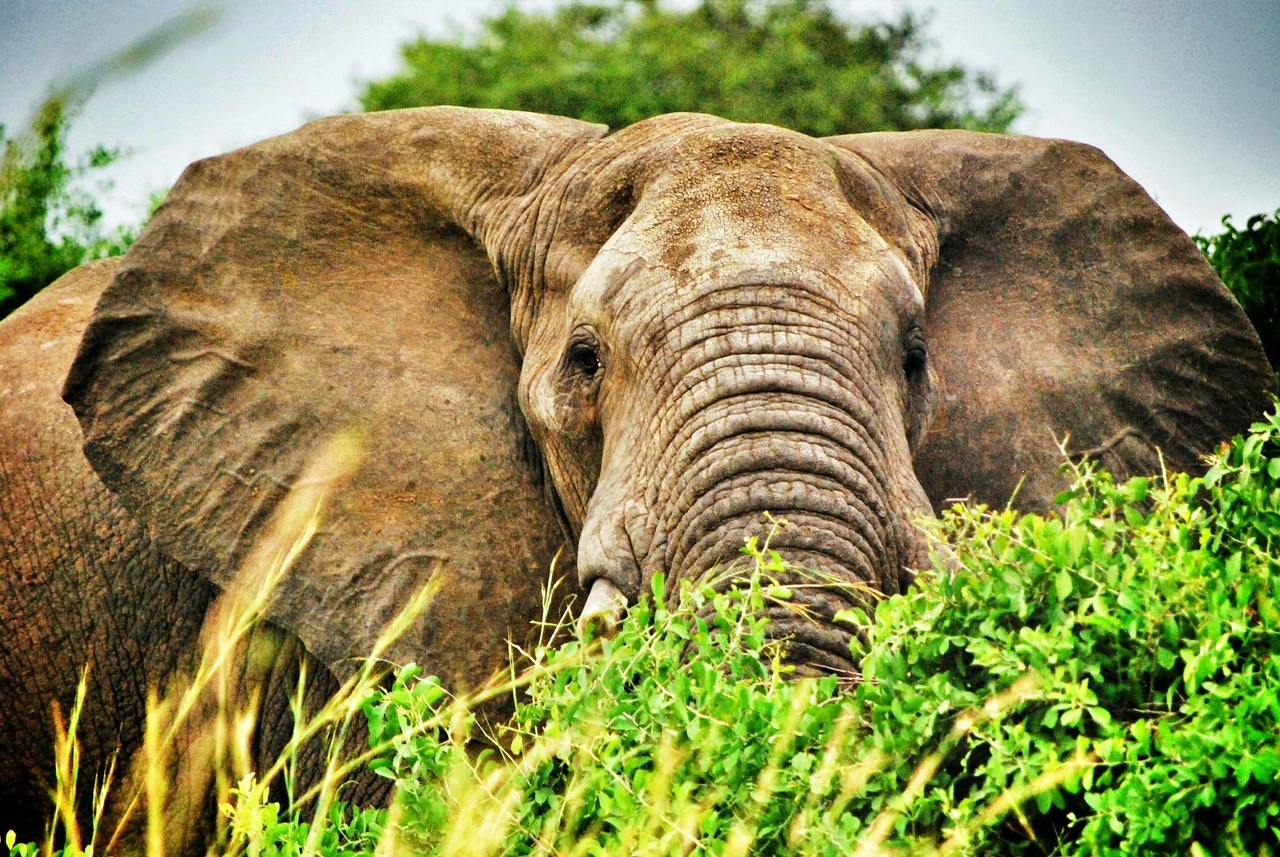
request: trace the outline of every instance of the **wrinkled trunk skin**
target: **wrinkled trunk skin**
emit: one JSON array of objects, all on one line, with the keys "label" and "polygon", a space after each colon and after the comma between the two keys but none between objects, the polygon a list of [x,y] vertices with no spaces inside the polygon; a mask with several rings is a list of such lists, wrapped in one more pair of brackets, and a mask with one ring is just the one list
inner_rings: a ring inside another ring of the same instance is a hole
[{"label": "wrinkled trunk skin", "polygon": [[758,282],[759,272],[752,273],[699,296],[662,333],[667,342],[682,343],[675,366],[656,361],[636,368],[634,383],[646,389],[647,412],[628,415],[626,423],[643,428],[612,444],[607,426],[601,481],[588,509],[580,546],[579,570],[584,586],[600,575],[616,580],[633,593],[643,590],[654,573],[664,571],[672,581],[695,579],[735,561],[741,569],[749,565],[740,554],[746,537],[766,535],[772,526],[766,514],[786,520],[769,544],[802,571],[781,582],[792,584],[793,598],[770,609],[773,635],[787,639],[789,658],[803,671],[852,672],[848,645],[852,626],[832,621],[838,611],[902,589],[926,554],[913,520],[930,509],[911,469],[899,401],[889,399],[875,382],[877,372],[856,316],[832,314],[819,296],[793,283],[785,287]]}]

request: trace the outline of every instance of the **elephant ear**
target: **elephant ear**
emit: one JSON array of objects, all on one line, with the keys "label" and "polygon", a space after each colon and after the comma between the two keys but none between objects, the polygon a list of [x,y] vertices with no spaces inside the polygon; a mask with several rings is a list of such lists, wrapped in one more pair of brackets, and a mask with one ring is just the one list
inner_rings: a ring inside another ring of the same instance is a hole
[{"label": "elephant ear", "polygon": [[483,677],[504,661],[507,634],[537,616],[550,561],[565,539],[530,458],[515,393],[520,363],[509,332],[509,300],[477,235],[513,240],[506,211],[520,206],[565,155],[607,129],[567,119],[501,111],[430,108],[321,120],[289,134],[191,165],[130,252],[98,305],[64,389],[84,429],[86,455],[103,480],[171,556],[226,587],[265,531],[287,491],[337,432],[354,431],[362,438],[363,462],[330,499],[321,528],[280,586],[267,614],[333,667],[368,653],[384,627],[439,567],[439,589],[426,613],[391,652],[391,657],[416,660],[449,680]]},{"label": "elephant ear", "polygon": [[829,141],[864,158],[900,190],[938,241],[926,292],[929,357],[940,379],[940,412],[916,456],[916,470],[936,507],[961,496],[990,504],[1043,511],[1067,482],[1058,441],[1067,439],[1069,454],[1089,455],[1118,476],[1159,472],[1161,459],[1170,470],[1202,470],[1202,456],[1249,424],[1269,406],[1275,378],[1249,321],[1190,240],[1133,180],[1094,147],[1065,141],[951,131],[850,135]]}]

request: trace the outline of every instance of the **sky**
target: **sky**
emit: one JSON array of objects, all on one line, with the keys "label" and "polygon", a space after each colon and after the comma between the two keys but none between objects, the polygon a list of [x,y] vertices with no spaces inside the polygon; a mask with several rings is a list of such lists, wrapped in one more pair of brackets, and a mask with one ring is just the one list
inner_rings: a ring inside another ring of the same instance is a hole
[{"label": "sky", "polygon": [[[1280,210],[1280,0],[831,0],[840,13],[864,20],[895,16],[904,9],[929,13],[934,58],[992,72],[1001,85],[1016,85],[1028,111],[1013,127],[1019,133],[1079,140],[1098,146],[1139,182],[1187,232],[1218,233],[1222,215],[1231,213],[1239,226],[1252,214]],[[423,31],[436,36],[472,29],[480,16],[506,8],[507,0],[224,0],[217,23],[137,73],[103,82],[74,122],[69,141],[73,154],[102,143],[131,153],[108,172],[115,188],[105,195],[109,223],[140,221],[152,192],[171,186],[188,162],[294,129],[308,119],[354,108],[360,83],[397,70],[399,45]],[[25,126],[51,84],[106,58],[191,5],[176,0],[0,0],[0,121],[11,133]],[[520,0],[523,8],[546,8],[554,0]]]}]

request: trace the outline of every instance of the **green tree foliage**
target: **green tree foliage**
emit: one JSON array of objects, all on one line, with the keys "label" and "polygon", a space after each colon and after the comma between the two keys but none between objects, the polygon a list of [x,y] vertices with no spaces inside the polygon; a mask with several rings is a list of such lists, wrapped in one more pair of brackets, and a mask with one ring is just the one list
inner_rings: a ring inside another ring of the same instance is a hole
[{"label": "green tree foliage", "polygon": [[1258,333],[1272,366],[1280,368],[1280,209],[1273,215],[1258,214],[1249,218],[1243,230],[1236,229],[1229,214],[1222,219],[1225,232],[1211,237],[1196,236],[1195,240],[1217,273],[1238,300]]},{"label": "green tree foliage", "polygon": [[514,109],[572,116],[619,128],[660,113],[683,111],[707,112],[735,120],[769,122],[817,136],[866,131],[946,127],[1005,132],[1023,109],[1013,90],[999,87],[988,75],[929,61],[922,21],[906,12],[894,22],[856,23],[840,18],[821,0],[704,0],[692,8],[669,8],[657,0],[612,0],[608,2],[574,2],[545,13],[512,8],[483,22],[478,36],[433,40],[423,36],[402,47],[403,70],[387,79],[368,83],[359,101],[365,111],[439,104]]},{"label": "green tree foliage", "polygon": [[8,138],[0,125],[0,232],[0,318],[7,315],[63,273],[87,261],[121,253],[132,241],[135,231],[124,229],[109,231],[101,227],[102,212],[92,195],[76,185],[76,180],[113,162],[119,153],[99,146],[75,163],[69,161],[64,148],[68,121],[65,98],[54,96],[42,105],[28,134]]},{"label": "green tree foliage", "polygon": [[[137,72],[179,44],[209,29],[220,17],[214,8],[196,7],[153,29],[116,54],[89,65],[56,86],[38,110],[29,129],[10,138],[0,124],[0,318],[4,317],[65,272],[85,262],[125,252],[142,226],[106,230],[102,222],[103,214],[96,199],[84,186],[83,180],[120,158],[120,151],[100,146],[74,161],[66,151],[66,135],[72,118],[99,86],[110,79]],[[162,194],[152,196],[152,210],[158,204]]]}]

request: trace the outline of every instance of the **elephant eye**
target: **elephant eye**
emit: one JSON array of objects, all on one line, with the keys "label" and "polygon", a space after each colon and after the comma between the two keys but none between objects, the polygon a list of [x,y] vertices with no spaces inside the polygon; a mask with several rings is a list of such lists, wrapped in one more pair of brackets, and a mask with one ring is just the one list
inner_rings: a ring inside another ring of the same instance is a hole
[{"label": "elephant eye", "polygon": [[927,363],[927,353],[923,331],[917,326],[913,326],[908,332],[905,338],[905,349],[903,361],[903,368],[908,380],[914,383],[921,379],[926,371]]},{"label": "elephant eye", "polygon": [[567,360],[570,367],[580,372],[589,378],[594,377],[601,369],[598,351],[595,346],[589,342],[582,341],[574,343],[570,346],[567,356]]}]

